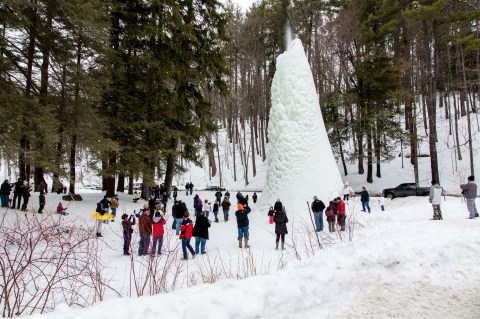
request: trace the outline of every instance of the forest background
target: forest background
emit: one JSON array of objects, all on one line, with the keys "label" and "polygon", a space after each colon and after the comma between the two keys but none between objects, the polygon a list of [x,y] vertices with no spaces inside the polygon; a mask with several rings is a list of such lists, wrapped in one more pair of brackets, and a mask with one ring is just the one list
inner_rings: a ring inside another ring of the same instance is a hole
[{"label": "forest background", "polygon": [[[53,176],[52,189],[56,189],[63,179],[69,179],[69,192],[75,193],[78,157],[86,157],[90,166],[103,178],[103,188],[111,197],[116,190],[132,193],[134,178],[143,180],[143,193],[158,180],[163,180],[170,191],[174,174],[185,172],[187,163],[200,164],[203,153],[209,157],[209,176],[221,175],[221,161],[231,162],[234,180],[256,176],[257,161],[266,161],[271,82],[275,71],[275,60],[286,48],[287,26],[302,40],[310,63],[330,141],[346,175],[348,161],[357,163],[357,173],[365,175],[366,183],[382,177],[382,164],[392,160],[400,150],[413,166],[415,182],[419,182],[418,157],[429,156],[431,166],[431,178],[440,181],[438,166],[436,120],[441,117],[448,121],[455,161],[464,159],[470,161],[470,174],[474,172],[472,132],[480,129],[476,104],[480,88],[479,1],[402,1],[398,0],[314,1],[260,0],[245,11],[230,2],[223,5],[213,0],[162,1],[122,0],[5,0],[0,2],[0,118],[1,158],[25,180],[33,176],[36,185],[48,174]],[[218,134],[222,130],[228,135],[231,158],[220,154]],[[468,131],[466,136],[457,128],[460,117],[467,117]],[[421,136],[427,136],[429,146],[428,154],[420,152]],[[465,142],[470,153],[462,155],[460,139]],[[240,168],[235,156],[240,156]]]}]

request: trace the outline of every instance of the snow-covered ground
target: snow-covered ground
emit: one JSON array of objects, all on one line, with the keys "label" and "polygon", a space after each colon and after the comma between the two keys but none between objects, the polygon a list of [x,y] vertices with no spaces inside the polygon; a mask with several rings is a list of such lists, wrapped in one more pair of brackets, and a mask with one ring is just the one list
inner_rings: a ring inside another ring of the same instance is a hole
[{"label": "snow-covered ground", "polygon": [[[251,253],[257,276],[241,280],[220,279],[213,284],[201,284],[190,287],[191,282],[172,292],[148,297],[118,299],[108,295],[106,300],[86,309],[78,309],[59,306],[53,313],[32,316],[36,318],[188,318],[359,318],[478,318],[480,313],[479,287],[480,283],[480,238],[478,234],[480,220],[467,220],[466,205],[458,198],[448,197],[442,204],[444,221],[431,221],[432,209],[426,197],[412,197],[388,202],[383,213],[372,198],[372,214],[359,212],[358,197],[347,206],[354,230],[346,232],[341,241],[337,233],[322,232],[319,237],[325,249],[313,249],[309,254],[296,247],[301,256],[297,259],[295,245],[303,244],[301,231],[296,227],[303,224],[294,218],[295,212],[289,212],[289,232],[286,251],[274,251],[273,225],[268,224],[266,213],[254,210],[251,214]],[[228,222],[214,223],[210,229],[210,239],[207,243],[207,254],[181,263],[193,275],[199,275],[199,267],[208,270],[207,263],[221,259],[234,268],[239,266],[238,261],[248,254],[248,250],[237,248],[235,219]],[[102,256],[109,269],[113,271],[111,284],[128,296],[128,270],[132,262],[122,254],[119,223],[111,223],[103,232]],[[102,197],[100,192],[83,193],[85,201],[71,203],[68,209],[70,213],[65,219],[88,219],[96,201]],[[119,212],[141,207],[141,203],[133,204],[130,196],[121,194]],[[47,208],[52,209],[56,206],[59,194],[48,194]],[[213,192],[199,192],[201,198],[213,199]],[[172,252],[179,260],[182,254],[177,246]],[[191,208],[192,196],[181,195]],[[7,214],[12,217],[20,212],[9,210]],[[353,236],[353,241],[348,241],[349,235]],[[174,233],[167,226],[167,233]]]}]

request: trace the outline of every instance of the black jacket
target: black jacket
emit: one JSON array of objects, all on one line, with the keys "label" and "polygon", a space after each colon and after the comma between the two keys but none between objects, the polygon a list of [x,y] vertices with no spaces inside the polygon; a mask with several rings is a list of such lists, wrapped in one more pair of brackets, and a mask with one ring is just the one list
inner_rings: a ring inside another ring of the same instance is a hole
[{"label": "black jacket", "polygon": [[280,211],[276,212],[273,219],[275,223],[275,233],[278,234],[288,234],[286,223],[288,223],[288,218],[285,212],[286,211]]},{"label": "black jacket", "polygon": [[217,198],[221,198],[222,196],[222,192],[218,191],[215,193],[215,197]]},{"label": "black jacket", "polygon": [[15,185],[14,194],[18,194],[16,195],[22,196],[22,190],[23,182],[21,181],[19,181],[14,184]]},{"label": "black jacket", "polygon": [[324,203],[320,200],[317,199],[313,201],[311,206],[313,212],[322,212],[325,208],[325,207]]},{"label": "black jacket", "polygon": [[0,191],[0,195],[9,195],[12,189],[11,185],[9,183],[5,182],[1,184]]},{"label": "black jacket", "polygon": [[357,193],[355,194],[360,194],[361,196],[361,202],[368,202],[369,200],[369,195],[368,191],[364,190],[364,191],[359,192],[361,193]]},{"label": "black jacket", "polygon": [[209,239],[209,235],[208,228],[210,227],[210,223],[208,219],[204,216],[202,215],[198,215],[197,219],[196,217],[196,222],[194,226],[192,236],[197,237],[203,238],[208,240]]},{"label": "black jacket", "polygon": [[277,201],[276,203],[275,201],[274,207],[274,211],[279,212],[277,211],[282,211],[283,209],[283,203],[282,205],[281,201]]},{"label": "black jacket", "polygon": [[46,201],[45,196],[42,191],[39,195],[39,205],[45,205]]},{"label": "black jacket", "polygon": [[[177,206],[175,213],[175,218],[182,218],[184,217],[184,213],[188,210],[185,203],[182,202],[181,204],[176,204]],[[173,213],[173,208],[172,210],[172,215]]]},{"label": "black jacket", "polygon": [[236,211],[235,216],[236,214],[237,224],[238,228],[245,227],[249,226],[249,222],[248,215],[249,214],[251,210],[250,207],[246,206],[245,206],[243,210]]}]

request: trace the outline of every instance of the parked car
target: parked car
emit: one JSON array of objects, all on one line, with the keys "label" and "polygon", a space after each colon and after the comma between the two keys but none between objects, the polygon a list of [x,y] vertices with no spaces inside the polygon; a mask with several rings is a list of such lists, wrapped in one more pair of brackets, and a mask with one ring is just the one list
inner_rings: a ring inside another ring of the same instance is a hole
[{"label": "parked car", "polygon": [[418,196],[428,196],[430,192],[430,187],[417,187],[415,183],[403,183],[394,188],[388,188],[383,190],[382,192],[384,197],[392,199],[397,197]]},{"label": "parked car", "polygon": [[102,190],[102,187],[98,185],[90,184],[86,184],[81,187],[83,189],[98,190]]},{"label": "parked car", "polygon": [[205,190],[212,191],[225,191],[226,189],[224,187],[216,186],[207,186]]}]

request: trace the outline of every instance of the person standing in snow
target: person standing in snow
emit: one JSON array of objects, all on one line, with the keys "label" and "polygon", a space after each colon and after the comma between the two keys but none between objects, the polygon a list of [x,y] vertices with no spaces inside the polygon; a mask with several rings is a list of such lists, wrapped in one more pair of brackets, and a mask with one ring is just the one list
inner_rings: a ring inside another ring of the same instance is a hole
[{"label": "person standing in snow", "polygon": [[255,191],[254,194],[252,196],[253,203],[255,204],[257,200],[257,195]]},{"label": "person standing in snow", "polygon": [[285,235],[288,234],[287,226],[286,225],[288,222],[288,218],[284,209],[276,212],[273,219],[274,219],[275,224],[276,242],[276,250],[278,250],[279,242],[281,237],[281,250],[284,250]]},{"label": "person standing in snow", "polygon": [[1,204],[2,207],[8,207],[9,203],[9,198],[12,188],[7,178],[2,184],[0,188],[0,192]]},{"label": "person standing in snow", "polygon": [[44,192],[42,191],[40,191],[39,198],[39,208],[37,212],[37,213],[42,214],[43,212],[43,210],[45,206],[46,201]]},{"label": "person standing in snow", "polygon": [[432,220],[443,220],[442,214],[440,206],[441,202],[441,198],[443,193],[443,189],[436,180],[432,180],[432,185],[430,188],[429,202],[432,204],[433,210],[433,216]]},{"label": "person standing in snow", "polygon": [[219,206],[219,202],[217,201],[216,200],[213,206],[213,213],[215,218],[215,222],[217,223],[219,222],[218,217]]},{"label": "person standing in snow", "polygon": [[189,213],[187,210],[184,214],[184,217],[182,221],[180,230],[181,230],[179,238],[182,240],[182,246],[183,258],[184,260],[188,259],[187,251],[187,247],[190,252],[191,252],[192,256],[192,258],[195,258],[195,252],[193,248],[190,243],[191,237],[192,239],[193,229],[193,223],[191,219],[189,217]]},{"label": "person standing in snow", "polygon": [[208,219],[209,214],[211,210],[211,205],[208,201],[208,199],[206,199],[204,204],[203,209],[205,213],[205,217]]},{"label": "person standing in snow", "polygon": [[468,177],[468,182],[465,184],[461,184],[460,187],[463,191],[462,192],[467,202],[467,208],[469,212],[469,219],[474,219],[479,216],[478,212],[476,208],[475,200],[477,195],[477,186],[474,180],[474,176],[473,175]]},{"label": "person standing in snow", "polygon": [[195,254],[200,254],[198,253],[204,254],[206,253],[205,249],[206,245],[206,242],[209,238],[209,234],[208,229],[211,225],[209,220],[207,218],[205,212],[201,212],[199,216],[197,217],[193,230],[192,234],[195,238]]},{"label": "person standing in snow", "polygon": [[316,232],[324,231],[323,230],[323,211],[325,207],[324,203],[320,200],[319,200],[317,196],[314,196],[314,200],[311,205],[311,208],[314,215],[315,224],[316,228]]},{"label": "person standing in snow", "polygon": [[339,226],[341,231],[345,231],[346,218],[346,214],[345,203],[340,197],[337,197],[335,201],[335,202],[337,205],[337,210],[338,216],[337,218]]},{"label": "person standing in snow", "polygon": [[195,217],[199,217],[198,216],[203,209],[203,204],[197,193],[196,197],[196,201],[195,199],[194,204]]},{"label": "person standing in snow", "polygon": [[[15,209],[15,205],[16,207],[17,205],[16,209],[20,209],[21,205],[22,191],[22,187],[23,183],[22,179],[19,178],[17,182],[14,185],[13,195],[13,199],[12,203],[11,208]],[[18,203],[17,201],[18,198]]]},{"label": "person standing in snow", "polygon": [[133,214],[132,213],[129,218],[127,214],[123,214],[121,218],[122,218],[122,223],[123,233],[124,243],[123,247],[124,255],[130,255],[129,251],[131,240],[131,238],[133,231],[132,225],[135,225],[135,218]]},{"label": "person standing in snow", "polygon": [[244,245],[245,249],[251,247],[248,245],[249,237],[249,222],[248,215],[251,211],[250,207],[246,206],[245,207],[241,204],[238,204],[236,213],[235,213],[237,221],[238,234],[239,248],[242,248],[242,239],[244,239]]},{"label": "person standing in snow", "polygon": [[178,190],[176,186],[173,186],[173,191],[172,195],[174,200],[174,203],[177,202]]},{"label": "person standing in snow", "polygon": [[343,188],[342,192],[343,196],[343,200],[348,202],[349,200],[349,196],[354,193],[354,190],[349,186],[349,182],[347,181],[346,181]]},{"label": "person standing in snow", "polygon": [[180,233],[181,224],[183,220],[185,212],[189,211],[188,210],[185,203],[180,200],[179,200],[177,204],[178,204],[175,215],[174,214],[176,225],[175,230],[176,228],[176,235],[179,235]]},{"label": "person standing in snow", "polygon": [[185,185],[186,195],[187,197],[189,194],[189,185],[191,185],[187,182]]},{"label": "person standing in snow", "polygon": [[194,185],[191,181],[189,187],[190,191],[190,195],[192,195],[193,191]]},{"label": "person standing in snow", "polygon": [[21,188],[21,193],[23,198],[22,211],[27,211],[27,206],[29,201],[29,197],[32,195],[30,193],[32,190],[28,182],[25,180]]},{"label": "person standing in snow", "polygon": [[230,194],[228,190],[226,190],[226,192],[224,196],[225,197],[229,200],[230,196]]},{"label": "person standing in snow", "polygon": [[360,194],[361,196],[362,210],[365,213],[367,208],[369,214],[371,211],[369,204],[369,194],[365,187],[362,187],[362,191],[360,192],[355,192],[355,194]]},{"label": "person standing in snow", "polygon": [[332,201],[329,202],[329,205],[325,211],[325,215],[326,215],[329,228],[329,232],[335,232],[335,221],[337,213],[337,208],[335,203],[333,199]]},{"label": "person standing in snow", "polygon": [[382,192],[381,196],[378,201],[382,212],[385,211],[385,198],[383,193]]},{"label": "person standing in snow", "polygon": [[152,221],[152,235],[153,239],[152,250],[152,255],[154,255],[157,249],[157,242],[158,244],[158,250],[157,254],[161,256],[161,251],[163,244],[164,228],[164,224],[165,226],[166,222],[164,218],[164,215],[160,210],[156,211]]},{"label": "person standing in snow", "polygon": [[111,201],[111,205],[110,206],[112,215],[113,215],[115,219],[116,215],[116,211],[119,206],[118,194],[115,194]]},{"label": "person standing in snow", "polygon": [[138,255],[141,256],[147,255],[148,253],[150,242],[150,237],[152,233],[152,221],[150,217],[150,210],[145,210],[139,219],[139,229],[140,239]]},{"label": "person standing in snow", "polygon": [[216,201],[221,202],[222,194],[223,193],[219,190],[215,193]]},{"label": "person standing in snow", "polygon": [[229,198],[225,196],[223,202],[221,204],[224,216],[224,221],[227,222],[228,220],[229,215],[229,211],[231,204],[228,199]]}]

